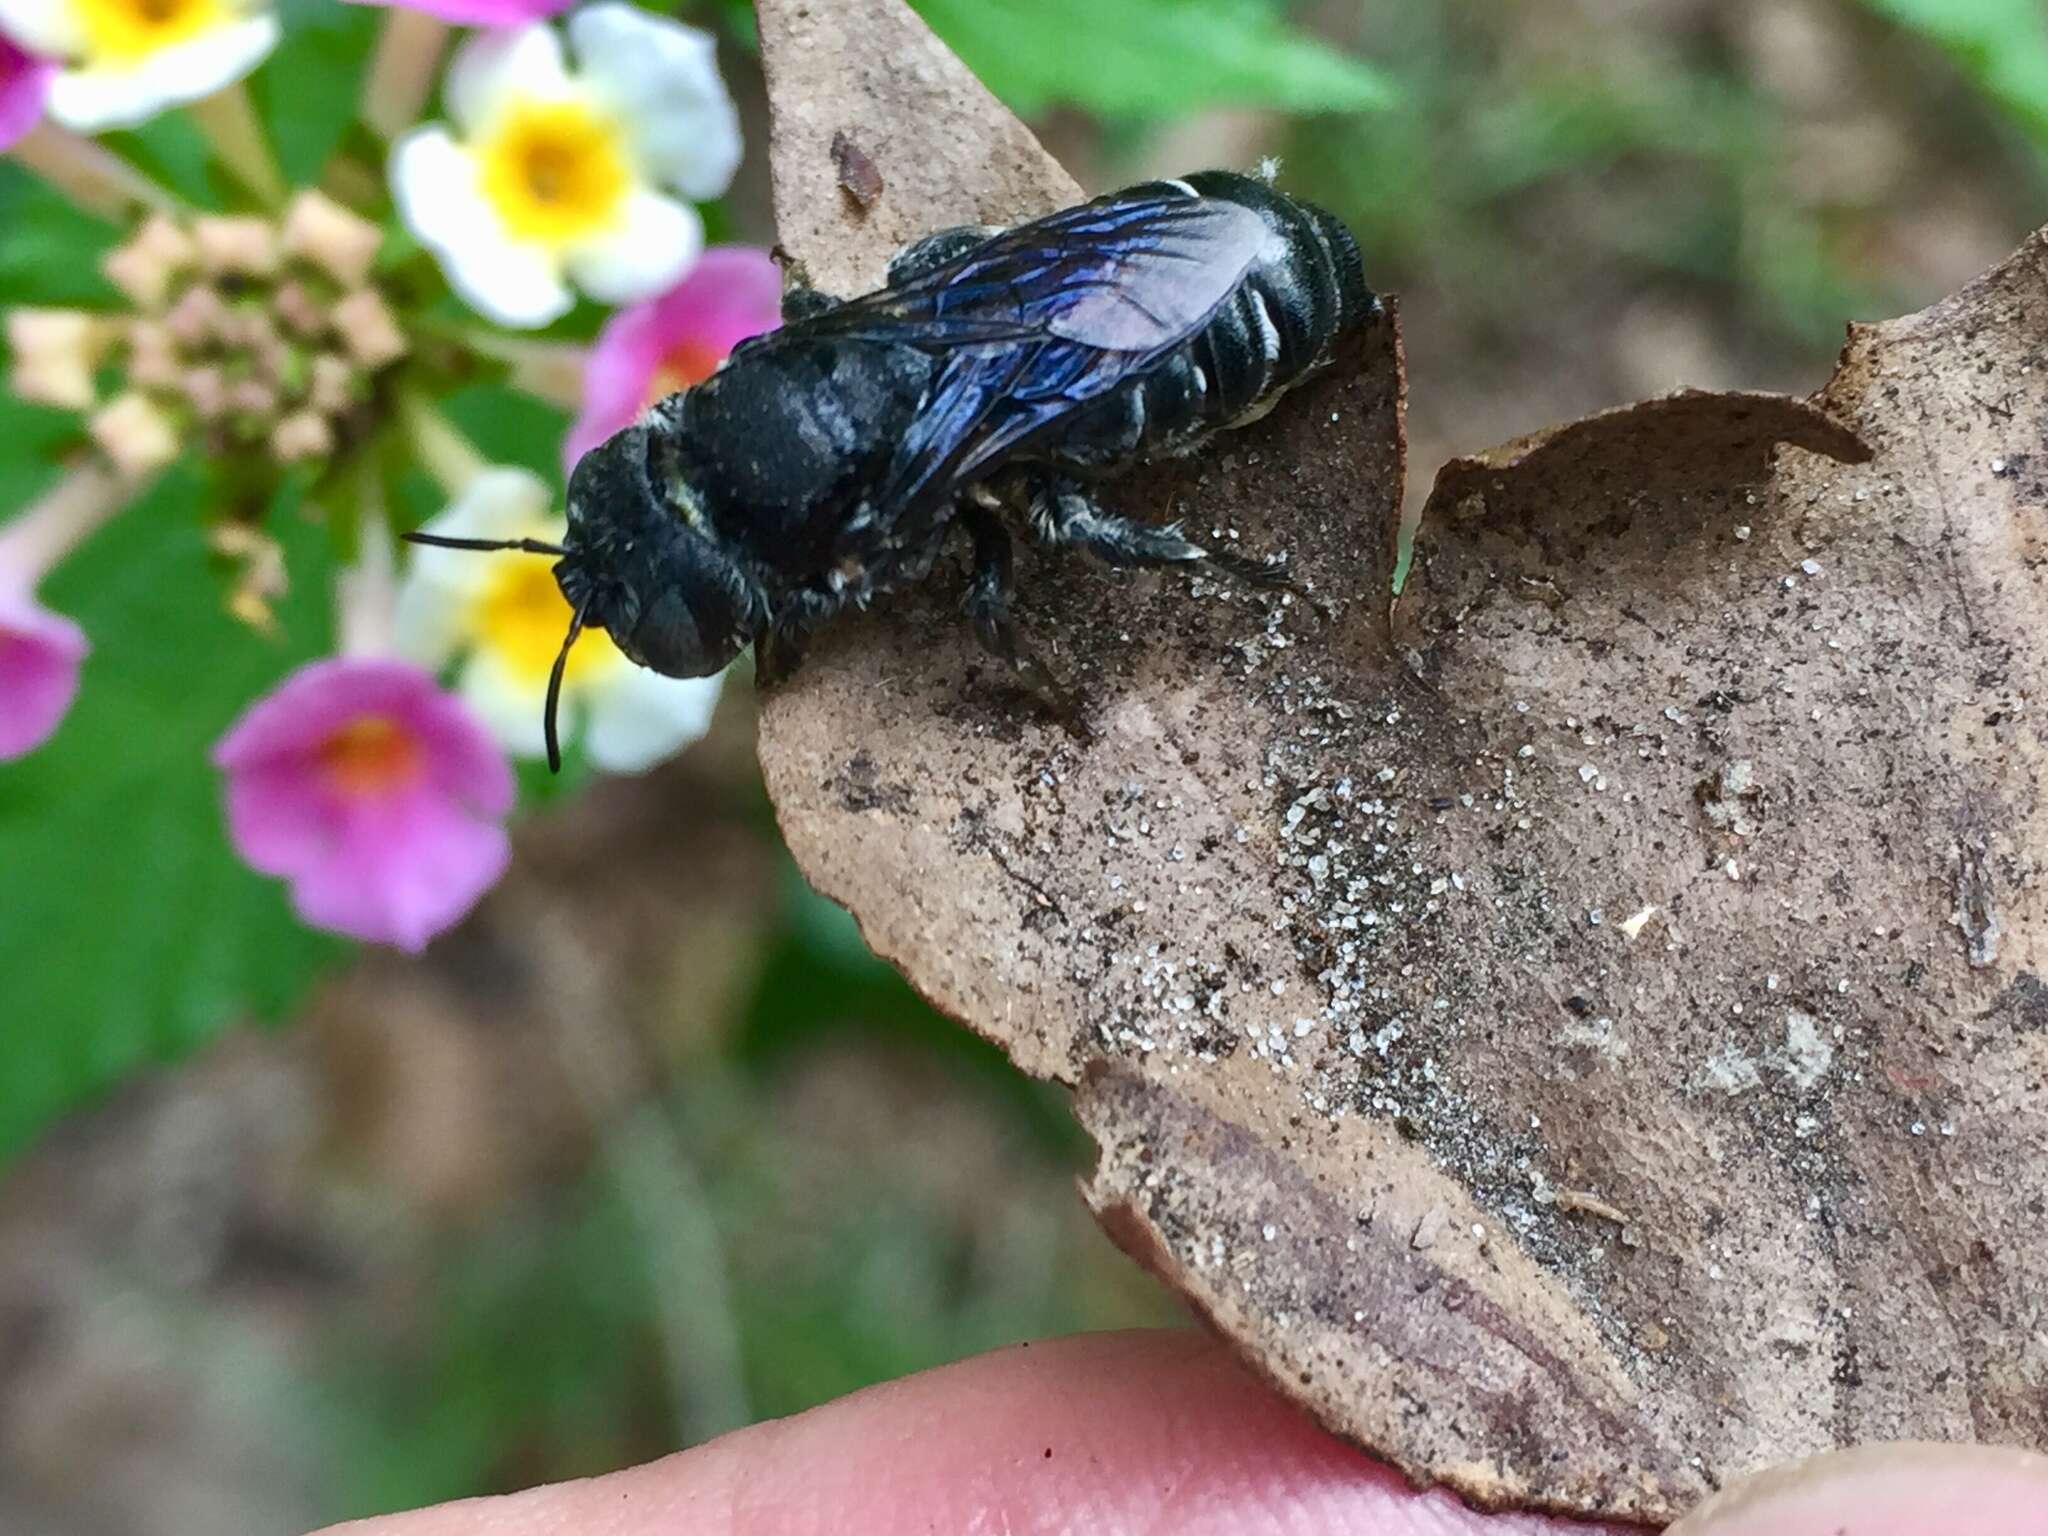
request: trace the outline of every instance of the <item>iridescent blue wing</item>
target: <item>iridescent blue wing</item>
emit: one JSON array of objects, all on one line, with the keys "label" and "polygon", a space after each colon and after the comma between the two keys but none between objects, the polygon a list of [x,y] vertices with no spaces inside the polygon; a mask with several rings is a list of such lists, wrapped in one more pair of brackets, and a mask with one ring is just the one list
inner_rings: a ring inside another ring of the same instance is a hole
[{"label": "iridescent blue wing", "polygon": [[1198,332],[1237,288],[1270,236],[1263,218],[1242,204],[1192,196],[1175,184],[1159,183],[1080,206],[993,237],[957,261],[901,288],[881,290],[802,324],[805,332],[923,348],[943,357],[942,368],[916,423],[895,452],[879,500],[904,512],[932,503],[1101,397]]}]

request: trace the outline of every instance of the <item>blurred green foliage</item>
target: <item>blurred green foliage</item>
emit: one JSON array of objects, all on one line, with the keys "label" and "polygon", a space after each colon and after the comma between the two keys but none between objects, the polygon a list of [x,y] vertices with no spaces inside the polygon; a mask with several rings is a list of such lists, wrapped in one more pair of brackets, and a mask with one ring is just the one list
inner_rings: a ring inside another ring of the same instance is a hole
[{"label": "blurred green foliage", "polygon": [[[0,162],[0,302],[57,305],[109,305],[118,296],[98,271],[97,258],[112,240],[112,227],[79,209],[6,159]],[[17,410],[13,420],[25,425],[9,434],[0,455],[0,474],[6,474],[9,513],[31,486],[39,463],[56,450],[67,418],[45,411],[38,422]],[[5,398],[10,409],[15,409],[11,394]]]},{"label": "blurred green foliage", "polygon": [[[331,649],[331,550],[319,527],[282,500],[268,524],[285,545],[292,583],[275,639],[261,636],[226,616],[198,510],[211,485],[199,466],[184,465],[58,569],[42,596],[81,623],[94,643],[77,705],[48,747],[0,771],[0,868],[30,875],[10,896],[0,938],[0,1011],[16,1023],[0,1034],[0,1158],[16,1151],[55,1116],[143,1066],[174,1060],[237,1023],[282,1020],[349,946],[297,923],[279,885],[245,868],[227,846],[211,747],[240,711],[298,665]],[[290,6],[287,39],[251,85],[289,172],[309,180],[346,133],[378,17],[373,9],[314,0]],[[96,265],[117,234],[5,161],[0,165],[0,295],[9,303],[110,305],[115,296]],[[503,388],[474,388],[450,402],[451,413],[491,458],[556,475],[565,413]],[[21,507],[56,478],[55,461],[77,441],[74,417],[0,398],[0,508]],[[180,114],[109,141],[195,204],[219,204],[202,139]],[[415,471],[399,487],[415,518],[438,505],[431,480]]]},{"label": "blurred green foliage", "polygon": [[[287,668],[325,648],[327,620],[321,588],[304,584],[280,608],[281,639],[261,642],[209,601],[197,574],[207,564],[196,475],[179,471],[64,564],[47,587],[46,600],[77,618],[95,642],[78,703],[50,747],[0,771],[0,867],[11,876],[0,933],[0,990],[8,1023],[0,1035],[0,1156],[14,1151],[55,1114],[147,1063],[174,1058],[249,1016],[281,1016],[343,946],[296,923],[278,886],[254,876],[231,855],[220,829],[219,787],[207,753],[234,716]],[[54,439],[52,414],[0,402],[0,441],[24,447]],[[0,456],[0,504],[23,501],[43,476],[28,454]],[[319,531],[288,517],[279,521],[293,555],[317,569]]]},{"label": "blurred green foliage", "polygon": [[1166,118],[1211,106],[1254,106],[1289,112],[1352,112],[1385,107],[1397,94],[1385,73],[1297,30],[1271,0],[917,0],[916,7],[991,89],[1022,114],[1035,114],[1055,105],[1077,106],[1110,120]]},{"label": "blurred green foliage", "polygon": [[2026,128],[2037,144],[2048,150],[2048,11],[2036,0],[1862,0],[1872,10],[1917,31],[1944,49],[1976,86]]},{"label": "blurred green foliage", "polygon": [[353,124],[362,75],[382,20],[378,7],[336,3],[332,0],[281,0],[286,40],[251,80],[252,92],[287,180],[294,185],[310,184],[345,140]]},{"label": "blurred green foliage", "polygon": [[[1391,112],[1302,126],[1288,137],[1288,171],[1358,227],[1376,271],[1392,287],[1420,284],[1511,325],[1507,312],[1541,290],[1541,254],[1567,269],[1574,244],[1640,283],[1654,276],[1716,287],[1791,343],[1819,347],[1836,342],[1846,316],[1884,313],[1887,301],[1830,242],[1830,205],[1787,188],[1784,112],[1712,50],[1674,51],[1650,68],[1620,71],[1565,47],[1515,68],[1501,67],[1498,36],[1470,20],[1467,6],[1379,6],[1373,36],[1398,63],[1402,95]],[[1525,213],[1564,189],[1578,189],[1586,205],[1580,228],[1529,228]],[[1639,188],[1657,201],[1631,207]]]}]

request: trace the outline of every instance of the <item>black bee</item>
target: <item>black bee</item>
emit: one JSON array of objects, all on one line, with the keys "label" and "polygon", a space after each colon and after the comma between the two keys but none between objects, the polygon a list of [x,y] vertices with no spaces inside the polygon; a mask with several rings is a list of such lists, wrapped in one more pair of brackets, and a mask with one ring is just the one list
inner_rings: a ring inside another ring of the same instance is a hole
[{"label": "black bee", "polygon": [[[984,645],[1020,665],[1010,616],[1011,546],[1005,512],[1043,544],[1076,546],[1113,565],[1206,564],[1248,580],[1285,585],[1274,568],[1204,548],[1174,527],[1135,522],[1102,509],[1089,483],[1147,457],[1187,453],[1213,431],[1253,421],[1379,311],[1352,235],[1335,216],[1240,174],[1209,172],[1140,185],[1005,231],[966,227],[936,233],[899,253],[881,290],[846,302],[792,289],[781,329],[742,343],[712,378],[668,399],[580,460],[570,480],[565,543],[517,546],[558,557],[553,571],[574,614],[562,657],[585,625],[601,626],[634,662],[675,677],[711,675],[752,642],[760,675],[775,679],[796,666],[809,633],[841,610],[925,577],[955,522],[971,536],[975,569],[963,607]],[[555,687],[546,707],[550,758],[555,757]]]}]

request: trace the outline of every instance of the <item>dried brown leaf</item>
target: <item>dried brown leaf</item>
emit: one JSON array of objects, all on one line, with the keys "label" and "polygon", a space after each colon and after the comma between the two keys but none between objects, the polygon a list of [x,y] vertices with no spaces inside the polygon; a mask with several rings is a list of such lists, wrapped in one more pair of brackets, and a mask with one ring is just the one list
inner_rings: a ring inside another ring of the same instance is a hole
[{"label": "dried brown leaf", "polygon": [[[1854,331],[1834,380],[1815,401],[1689,392],[1579,422],[1444,468],[1428,503],[1412,587],[1391,615],[1386,601],[1402,475],[1401,369],[1391,321],[1256,428],[1121,486],[1125,508],[1186,522],[1249,553],[1285,548],[1319,603],[1285,602],[1206,581],[1040,560],[1022,570],[1020,622],[1086,701],[1087,734],[1041,718],[972,648],[943,581],[825,639],[808,668],[764,705],[761,757],[783,826],[804,870],[936,1004],[1002,1044],[1025,1070],[1068,1083],[1102,1154],[1087,1194],[1108,1228],[1323,1422],[1409,1471],[1480,1501],[1661,1521],[1734,1476],[1811,1449],[1891,1437],[2048,1443],[2048,952],[2039,700],[2048,677],[2048,245],[2038,238],[2007,265],[1922,315]],[[895,198],[898,161],[963,181],[923,186],[904,235],[994,206],[1024,215],[1064,201],[1056,172],[961,151],[1020,133],[896,5],[860,0],[878,55],[845,30],[815,75],[767,2],[761,31],[780,110],[819,125],[857,117]],[[824,127],[777,136],[776,184],[830,193],[783,207],[789,248],[858,288],[889,254],[838,194]],[[917,58],[912,115],[891,119],[890,60]]]},{"label": "dried brown leaf", "polygon": [[[756,0],[763,63],[771,99],[770,170],[780,244],[803,261],[807,280],[824,292],[848,295],[878,286],[889,258],[904,244],[936,229],[963,224],[1008,224],[1081,199],[1079,185],[1042,150],[1028,128],[1005,109],[900,0]],[[876,195],[849,208],[842,155],[834,155],[834,140],[856,148],[865,163],[858,176]]]}]

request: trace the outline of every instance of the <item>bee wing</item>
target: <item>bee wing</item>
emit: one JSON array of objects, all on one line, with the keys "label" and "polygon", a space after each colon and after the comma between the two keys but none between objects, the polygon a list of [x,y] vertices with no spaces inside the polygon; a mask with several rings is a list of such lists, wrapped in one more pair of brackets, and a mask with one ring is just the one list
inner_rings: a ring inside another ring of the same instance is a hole
[{"label": "bee wing", "polygon": [[1157,184],[1164,190],[1129,193],[1074,208],[992,238],[954,263],[903,291],[905,297],[928,296],[942,316],[1010,322],[1077,345],[1107,352],[1145,356],[1171,348],[1202,327],[1243,278],[1269,234],[1259,214],[1239,203],[1185,195],[1177,186]]},{"label": "bee wing", "polygon": [[1161,183],[1065,211],[997,236],[918,282],[860,299],[807,323],[832,334],[917,346],[944,354],[943,368],[916,423],[896,450],[881,493],[884,503],[908,510],[938,503],[964,481],[1058,425],[1200,331],[1239,285],[1270,236],[1263,218],[1242,204],[1189,195],[1178,185]]}]

